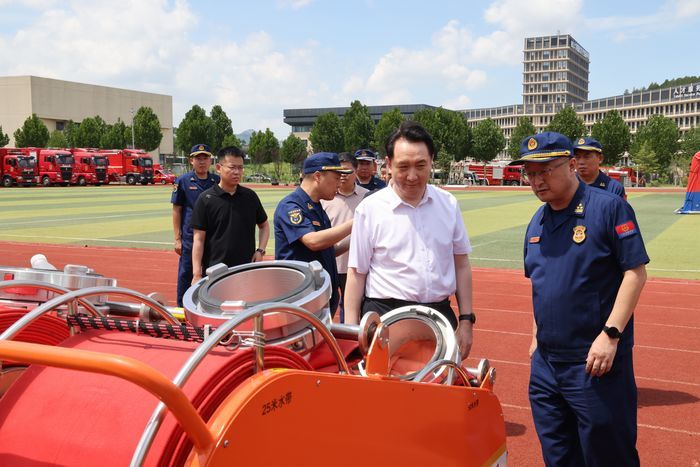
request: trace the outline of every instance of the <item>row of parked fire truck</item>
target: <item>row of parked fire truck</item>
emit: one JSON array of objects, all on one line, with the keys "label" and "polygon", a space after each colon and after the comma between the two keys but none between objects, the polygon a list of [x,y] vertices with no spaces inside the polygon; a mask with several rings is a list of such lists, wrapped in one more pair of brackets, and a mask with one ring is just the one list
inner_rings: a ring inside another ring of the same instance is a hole
[{"label": "row of parked fire truck", "polygon": [[175,176],[162,168],[159,164],[154,164],[152,157],[144,151],[139,149],[103,150],[80,148],[58,149],[33,148],[0,148],[0,176],[3,187],[41,185],[45,186],[58,185],[99,185],[113,183],[142,184],[165,183],[174,183]]},{"label": "row of parked fire truck", "polygon": [[[488,164],[470,163],[465,161],[461,161],[452,164],[451,170],[449,176],[448,183],[458,185],[511,185],[515,186],[528,185],[527,181],[523,178],[522,165],[512,166],[507,166],[507,162]],[[634,169],[627,167],[600,167],[609,177],[616,180],[625,186],[644,186],[644,180],[640,176],[639,185],[637,183],[637,174]]]}]

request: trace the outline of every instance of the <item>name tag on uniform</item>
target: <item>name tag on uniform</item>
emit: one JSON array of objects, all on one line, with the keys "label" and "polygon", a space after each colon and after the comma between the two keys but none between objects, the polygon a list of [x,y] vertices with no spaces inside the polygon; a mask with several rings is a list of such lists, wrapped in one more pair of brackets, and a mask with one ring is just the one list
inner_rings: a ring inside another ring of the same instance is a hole
[{"label": "name tag on uniform", "polygon": [[538,243],[540,242],[540,238],[539,236],[529,237],[529,243],[533,244],[534,243]]},{"label": "name tag on uniform", "polygon": [[314,221],[316,220],[312,221],[312,224],[315,226],[319,226],[320,228],[321,224],[319,221]]},{"label": "name tag on uniform", "polygon": [[192,190],[196,190],[199,189],[195,186],[189,186],[189,189]]}]

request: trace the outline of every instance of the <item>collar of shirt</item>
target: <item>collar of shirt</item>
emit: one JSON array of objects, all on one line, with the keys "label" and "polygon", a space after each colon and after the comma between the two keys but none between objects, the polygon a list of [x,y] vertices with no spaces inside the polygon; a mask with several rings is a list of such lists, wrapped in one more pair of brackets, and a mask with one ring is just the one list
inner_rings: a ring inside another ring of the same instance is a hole
[{"label": "collar of shirt", "polygon": [[610,177],[603,172],[599,170],[599,174],[596,179],[592,184],[591,182],[591,186],[600,187],[605,187],[608,183],[609,185]]},{"label": "collar of shirt", "polygon": [[339,191],[339,190],[335,193],[338,195],[348,198],[352,196],[354,196],[358,194],[358,191],[359,185],[355,184],[353,186],[353,191],[349,194],[345,194]]},{"label": "collar of shirt", "polygon": [[554,228],[559,227],[567,218],[572,216],[583,217],[588,196],[589,188],[583,181],[579,180],[579,185],[572,199],[569,204],[564,210],[556,212],[552,210],[549,204],[545,204],[542,218],[540,220],[540,224],[547,222]]},{"label": "collar of shirt", "polygon": [[394,191],[394,185],[391,181],[387,186],[389,189],[387,194],[389,197],[389,204],[391,209],[393,210],[402,205],[408,206],[412,208],[416,208],[428,202],[428,200],[432,199],[431,185],[426,185],[424,193],[422,198],[416,207],[402,200],[399,195]]},{"label": "collar of shirt", "polygon": [[240,192],[241,187],[239,186],[236,187],[236,192],[232,193],[227,192],[221,188],[219,184],[218,183],[214,185],[213,184],[213,188],[216,194],[216,195],[221,197],[225,195],[229,196],[230,197],[237,196]]}]

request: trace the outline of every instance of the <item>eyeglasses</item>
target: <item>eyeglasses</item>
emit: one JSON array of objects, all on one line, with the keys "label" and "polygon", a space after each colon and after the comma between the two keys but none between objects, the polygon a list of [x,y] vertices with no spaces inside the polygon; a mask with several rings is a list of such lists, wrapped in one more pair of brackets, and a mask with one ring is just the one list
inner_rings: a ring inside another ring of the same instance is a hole
[{"label": "eyeglasses", "polygon": [[244,166],[242,165],[227,165],[221,164],[219,165],[223,168],[225,168],[231,171],[239,171],[239,172],[244,170]]},{"label": "eyeglasses", "polygon": [[532,171],[524,172],[524,177],[525,181],[532,181],[537,177],[541,177],[544,179],[548,178],[554,170],[568,163],[569,159],[567,157],[567,160],[560,163],[539,171]]}]

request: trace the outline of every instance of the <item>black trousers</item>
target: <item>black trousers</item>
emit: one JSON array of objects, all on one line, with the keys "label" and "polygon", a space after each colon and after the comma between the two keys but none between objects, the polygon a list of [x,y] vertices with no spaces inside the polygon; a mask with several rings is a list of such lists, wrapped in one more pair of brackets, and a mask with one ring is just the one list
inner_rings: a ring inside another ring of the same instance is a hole
[{"label": "black trousers", "polygon": [[370,311],[374,311],[382,315],[400,307],[411,305],[423,305],[434,309],[439,312],[447,318],[454,329],[458,327],[458,321],[453,310],[452,310],[449,298],[443,300],[438,302],[424,303],[391,298],[387,299],[383,298],[377,298],[365,297],[362,304],[361,316]]}]

